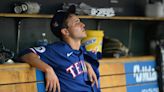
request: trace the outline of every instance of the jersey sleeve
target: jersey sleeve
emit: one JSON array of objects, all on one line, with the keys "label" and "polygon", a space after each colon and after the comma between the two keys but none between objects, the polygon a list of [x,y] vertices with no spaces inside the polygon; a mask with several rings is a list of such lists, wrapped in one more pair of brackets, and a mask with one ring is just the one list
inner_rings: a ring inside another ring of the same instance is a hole
[{"label": "jersey sleeve", "polygon": [[30,49],[26,49],[21,51],[20,50],[18,57],[20,57],[24,55],[32,52]]},{"label": "jersey sleeve", "polygon": [[46,50],[46,48],[42,46],[38,47],[29,48],[24,50],[19,53],[19,57],[23,56],[24,55],[29,53],[33,53],[39,56],[40,56],[42,53],[43,55]]},{"label": "jersey sleeve", "polygon": [[46,47],[42,46],[38,47],[29,48],[29,50],[35,54],[38,54],[36,55],[40,56],[46,53]]}]

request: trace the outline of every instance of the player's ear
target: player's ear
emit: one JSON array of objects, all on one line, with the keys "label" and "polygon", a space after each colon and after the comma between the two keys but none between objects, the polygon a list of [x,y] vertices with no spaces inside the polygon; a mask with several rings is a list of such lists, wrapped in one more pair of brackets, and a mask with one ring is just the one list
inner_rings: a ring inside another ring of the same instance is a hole
[{"label": "player's ear", "polygon": [[69,33],[67,29],[66,28],[62,28],[64,29],[61,29],[61,33],[64,35],[69,35]]}]

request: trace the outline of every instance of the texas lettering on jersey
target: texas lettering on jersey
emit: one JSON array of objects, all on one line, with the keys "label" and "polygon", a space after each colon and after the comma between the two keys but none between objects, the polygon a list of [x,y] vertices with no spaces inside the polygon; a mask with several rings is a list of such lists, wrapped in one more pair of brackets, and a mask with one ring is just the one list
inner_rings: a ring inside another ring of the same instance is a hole
[{"label": "texas lettering on jersey", "polygon": [[73,78],[74,78],[79,75],[83,73],[87,72],[86,66],[84,62],[85,61],[81,61],[77,62],[69,66],[66,70],[67,72],[72,74]]}]

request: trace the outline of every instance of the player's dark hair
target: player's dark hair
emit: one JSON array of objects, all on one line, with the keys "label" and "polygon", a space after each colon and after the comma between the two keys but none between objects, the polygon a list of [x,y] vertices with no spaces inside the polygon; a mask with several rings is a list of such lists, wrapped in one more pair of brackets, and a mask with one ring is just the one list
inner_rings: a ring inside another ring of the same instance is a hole
[{"label": "player's dark hair", "polygon": [[63,11],[60,11],[55,14],[54,15],[51,21],[50,26],[52,33],[61,40],[63,40],[62,37],[61,29],[66,28],[67,28],[67,24],[66,21],[70,16],[72,13],[67,12]]}]

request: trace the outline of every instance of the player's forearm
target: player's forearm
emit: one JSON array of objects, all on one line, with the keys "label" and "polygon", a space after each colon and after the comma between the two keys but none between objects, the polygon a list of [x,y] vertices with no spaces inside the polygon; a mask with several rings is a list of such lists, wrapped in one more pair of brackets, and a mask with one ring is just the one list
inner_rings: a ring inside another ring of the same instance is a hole
[{"label": "player's forearm", "polygon": [[85,62],[87,69],[90,69],[92,66],[87,62]]},{"label": "player's forearm", "polygon": [[36,54],[32,53],[29,53],[21,57],[21,59],[22,61],[27,63],[34,67],[38,68],[39,69],[44,72],[48,72],[48,71],[52,70],[52,67],[47,64],[41,60],[40,60]]}]

